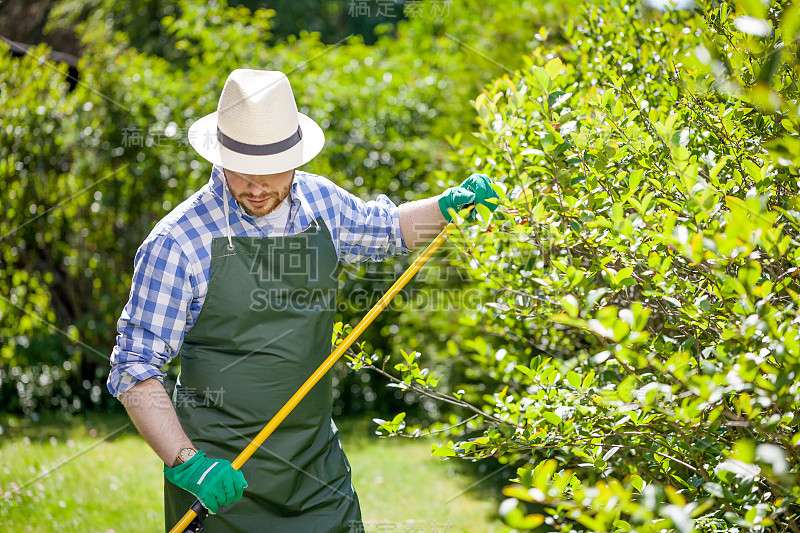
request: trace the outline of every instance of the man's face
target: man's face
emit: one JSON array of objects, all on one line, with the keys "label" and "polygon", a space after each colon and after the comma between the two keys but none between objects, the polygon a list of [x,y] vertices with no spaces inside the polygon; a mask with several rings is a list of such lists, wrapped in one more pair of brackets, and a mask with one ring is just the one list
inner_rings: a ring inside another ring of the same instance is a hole
[{"label": "man's face", "polygon": [[294,175],[294,169],[276,174],[246,174],[224,169],[224,171],[230,192],[248,214],[257,217],[263,216],[271,212],[289,195]]}]

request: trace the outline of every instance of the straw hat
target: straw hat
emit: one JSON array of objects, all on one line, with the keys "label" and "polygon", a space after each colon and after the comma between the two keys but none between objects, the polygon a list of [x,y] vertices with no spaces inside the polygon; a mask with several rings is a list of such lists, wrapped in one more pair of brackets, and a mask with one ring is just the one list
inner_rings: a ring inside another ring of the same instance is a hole
[{"label": "straw hat", "polygon": [[203,158],[226,169],[247,174],[270,174],[284,172],[305,164],[318,154],[324,145],[324,134],[319,125],[306,115],[298,112],[288,77],[283,72],[246,69],[236,69],[228,77],[221,94],[217,111],[203,117],[189,127],[188,136],[189,142]]}]

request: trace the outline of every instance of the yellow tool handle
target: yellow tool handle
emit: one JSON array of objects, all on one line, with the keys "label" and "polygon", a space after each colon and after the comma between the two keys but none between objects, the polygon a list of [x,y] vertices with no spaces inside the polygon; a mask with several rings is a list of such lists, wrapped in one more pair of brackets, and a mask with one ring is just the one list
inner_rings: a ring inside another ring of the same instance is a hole
[{"label": "yellow tool handle", "polygon": [[[295,393],[239,455],[232,463],[233,468],[239,470],[243,464],[247,461],[313,387],[344,353],[377,316],[385,309],[394,297],[420,269],[445,240],[450,230],[455,226],[451,221],[424,250],[410,266],[362,319],[345,339]],[[197,515],[194,509],[190,509],[176,525],[171,529],[169,533],[183,533]]]}]

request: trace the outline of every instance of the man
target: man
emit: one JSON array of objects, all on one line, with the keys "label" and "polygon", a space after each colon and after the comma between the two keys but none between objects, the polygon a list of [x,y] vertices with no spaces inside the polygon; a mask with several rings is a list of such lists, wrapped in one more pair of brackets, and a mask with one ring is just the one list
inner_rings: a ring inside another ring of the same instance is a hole
[{"label": "man", "polygon": [[[159,222],[137,252],[130,296],[119,321],[117,343],[112,354],[108,388],[124,405],[142,436],[165,463],[165,526],[168,531],[198,498],[215,517],[205,525],[208,532],[280,531],[309,533],[347,530],[362,521],[359,504],[332,415],[331,375],[324,376],[239,472],[230,463],[330,353],[340,262],[378,260],[409,252],[441,229],[460,207],[480,203],[496,209],[496,196],[486,176],[476,174],[437,197],[395,206],[384,194],[367,203],[324,178],[295,170],[318,154],[324,143],[324,133],[312,119],[298,112],[288,79],[280,72],[239,69],[228,77],[215,112],[197,121],[189,130],[190,144],[213,165],[210,182]],[[171,401],[164,389],[162,366],[180,354],[181,372]]]}]

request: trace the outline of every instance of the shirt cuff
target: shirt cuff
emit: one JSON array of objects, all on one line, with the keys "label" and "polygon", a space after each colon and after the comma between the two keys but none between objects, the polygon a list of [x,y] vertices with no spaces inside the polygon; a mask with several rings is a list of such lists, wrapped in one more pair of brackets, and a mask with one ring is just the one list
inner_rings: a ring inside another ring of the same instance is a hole
[{"label": "shirt cuff", "polygon": [[402,235],[402,232],[400,224],[399,207],[394,205],[390,210],[392,219],[392,233],[391,237],[394,247],[393,255],[407,254],[413,251],[407,247]]},{"label": "shirt cuff", "polygon": [[112,367],[107,380],[107,387],[110,393],[117,398],[122,394],[140,382],[150,378],[157,378],[163,385],[166,374],[157,367],[152,365],[139,363],[117,368]]}]

